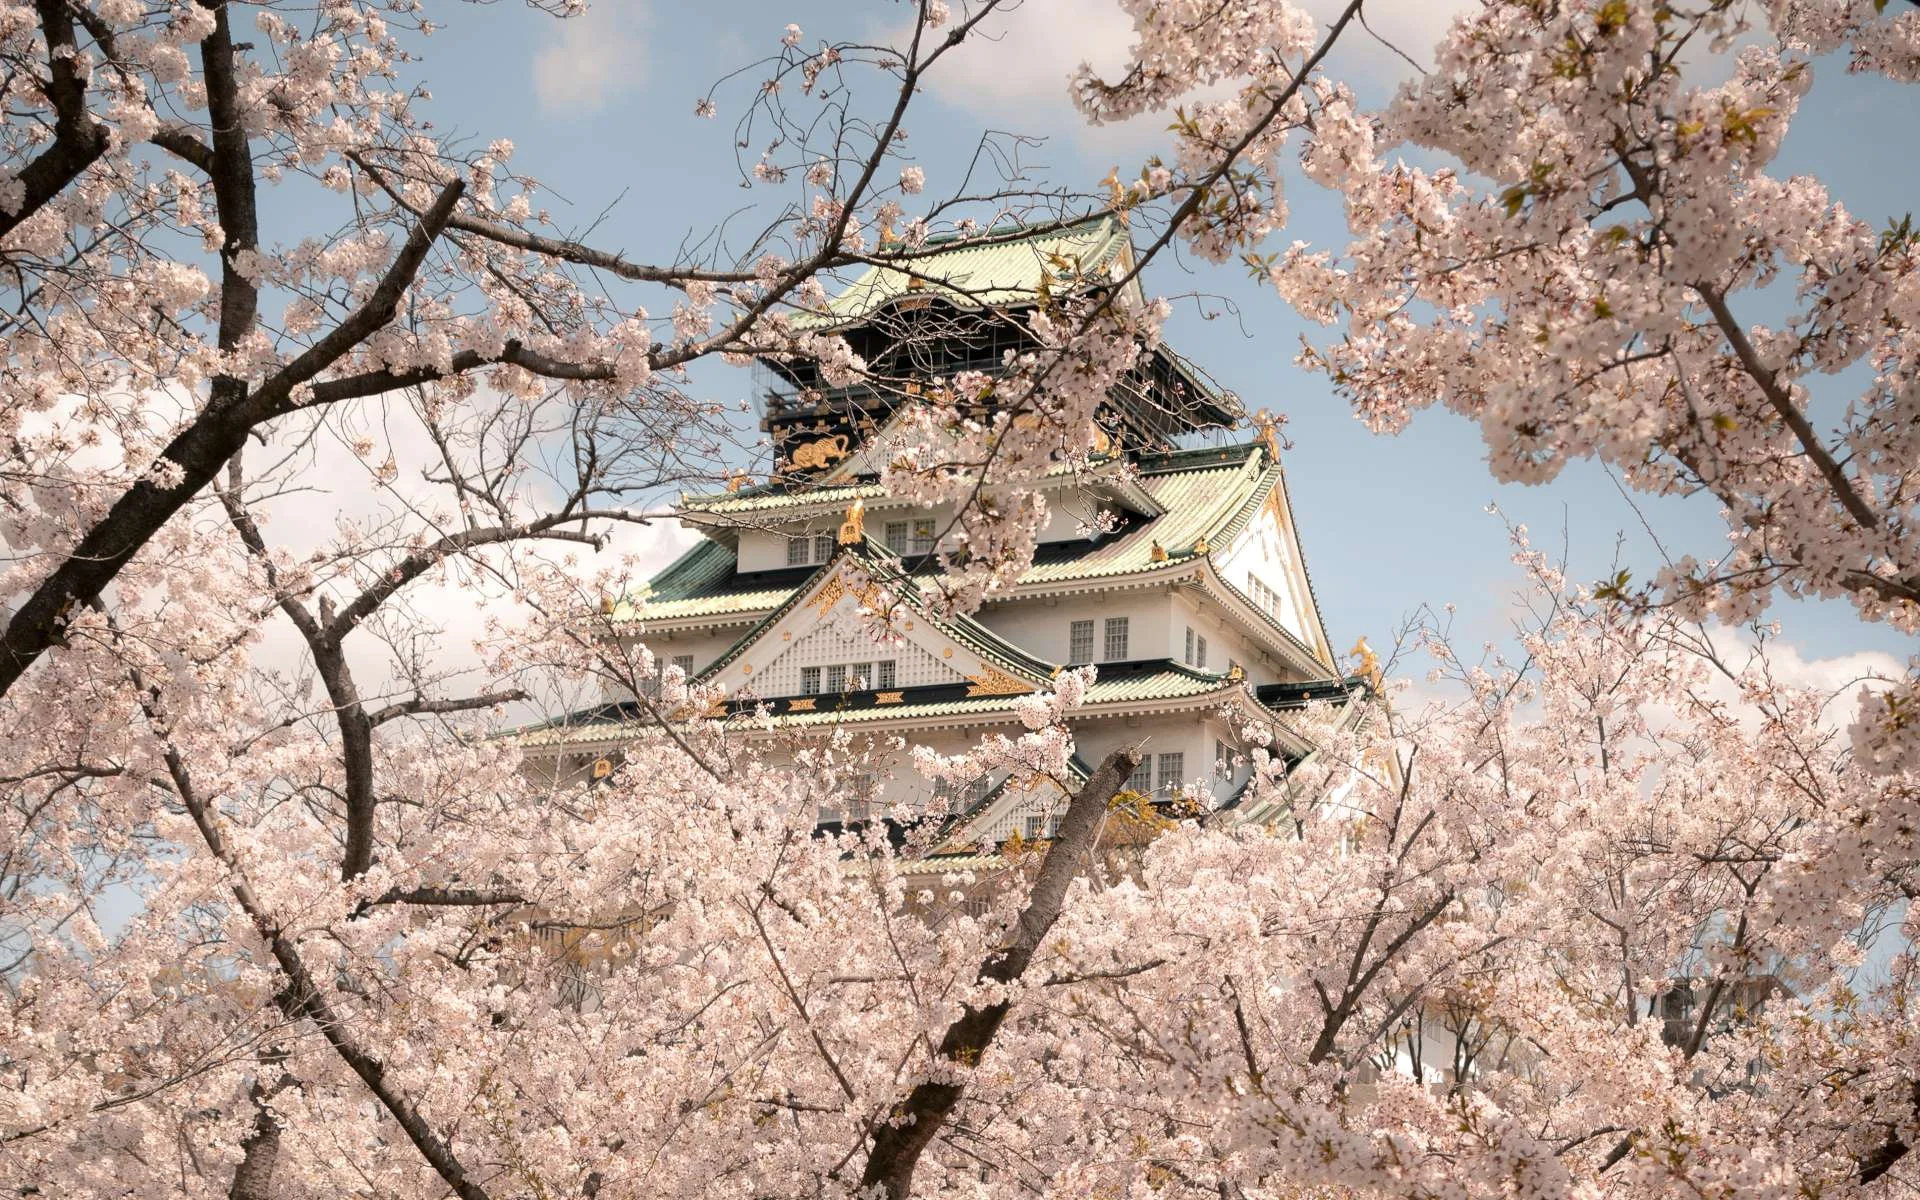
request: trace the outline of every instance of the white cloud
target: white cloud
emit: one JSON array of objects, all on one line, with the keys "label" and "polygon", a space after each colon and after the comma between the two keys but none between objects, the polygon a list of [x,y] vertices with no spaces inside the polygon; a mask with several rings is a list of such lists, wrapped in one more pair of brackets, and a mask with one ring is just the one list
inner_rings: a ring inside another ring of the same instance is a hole
[{"label": "white cloud", "polygon": [[700,540],[700,535],[671,515],[664,515],[644,525],[621,523],[610,527],[608,553],[614,555],[631,555],[648,578],[656,574]]},{"label": "white cloud", "polygon": [[[1102,73],[1114,74],[1123,68],[1133,41],[1132,23],[1115,0],[1031,0],[996,14],[928,73],[926,89],[943,102],[1007,132],[1065,138],[1081,146],[1137,156],[1164,138],[1165,118],[1149,115],[1120,125],[1104,127],[1089,126],[1071,103],[1068,78],[1084,61]],[[904,46],[908,29],[899,29],[889,39]]]},{"label": "white cloud", "polygon": [[[1083,61],[1109,76],[1123,68],[1134,40],[1132,22],[1115,0],[1029,0],[996,16],[929,74],[927,88],[944,102],[1016,132],[1064,136],[1089,149],[1141,151],[1164,139],[1165,115],[1149,114],[1115,127],[1089,127],[1068,99],[1068,78]],[[1332,76],[1389,88],[1415,73],[1401,52],[1426,67],[1452,19],[1470,7],[1473,0],[1439,0],[1425,4],[1399,3],[1366,13],[1371,30],[1350,25],[1327,65]],[[1325,25],[1345,6],[1337,0],[1305,0],[1305,8]],[[894,42],[904,42],[903,31],[895,31]]]},{"label": "white cloud", "polygon": [[[1334,77],[1392,86],[1412,77],[1416,72],[1408,58],[1425,70],[1434,62],[1434,50],[1456,17],[1476,6],[1473,0],[1441,0],[1423,4],[1400,3],[1364,9],[1365,27],[1356,22],[1348,27],[1328,64]],[[1344,6],[1334,0],[1306,0],[1304,7],[1326,27]]]},{"label": "white cloud", "polygon": [[549,111],[592,111],[639,82],[645,58],[648,13],[644,0],[599,0],[578,16],[550,22],[548,35],[534,54],[532,68],[535,93],[542,108]]}]

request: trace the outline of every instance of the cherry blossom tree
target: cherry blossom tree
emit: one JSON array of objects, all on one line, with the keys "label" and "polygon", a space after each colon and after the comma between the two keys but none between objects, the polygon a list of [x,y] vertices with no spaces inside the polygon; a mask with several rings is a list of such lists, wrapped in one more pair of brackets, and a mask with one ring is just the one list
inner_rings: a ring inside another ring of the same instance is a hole
[{"label": "cherry blossom tree", "polygon": [[[1627,606],[1574,587],[1523,545],[1535,608],[1517,660],[1469,661],[1435,620],[1415,637],[1447,699],[1424,704],[1382,682],[1372,699],[1286,718],[1316,749],[1302,762],[1254,749],[1256,822],[1145,813],[1122,789],[1137,752],[1121,749],[1075,786],[1067,721],[1091,679],[1070,671],[1020,709],[1026,732],[916,767],[935,776],[1014,770],[1070,795],[1058,838],[969,873],[928,863],[925,825],[896,845],[878,826],[823,837],[813,814],[874,760],[844,734],[789,747],[797,767],[773,766],[754,720],[691,720],[716,698],[594,625],[598,597],[628,568],[585,555],[659,487],[724,471],[733,425],[687,390],[684,370],[707,356],[806,355],[851,380],[871,373],[843,342],[794,324],[842,270],[913,259],[936,227],[991,242],[1008,215],[1064,223],[1097,206],[1126,213],[1150,255],[1181,240],[1222,257],[1281,227],[1279,152],[1290,141],[1358,198],[1389,187],[1347,93],[1316,72],[1360,5],[1323,30],[1286,4],[1132,4],[1142,42],[1121,78],[1076,85],[1089,113],[1114,120],[1228,83],[1248,90],[1183,112],[1174,157],[1091,195],[1005,178],[934,199],[900,139],[920,80],[995,7],[924,0],[900,48],[780,37],[740,104],[747,181],[775,199],[759,236],[653,266],[558,230],[500,142],[466,153],[434,140],[409,57],[428,21],[417,7],[335,2],[312,9],[228,3],[36,3],[8,7],[3,241],[12,271],[3,411],[9,616],[0,657],[0,1178],[19,1195],[280,1197],[741,1195],[1836,1194],[1912,1181],[1920,1115],[1910,956],[1862,973],[1867,937],[1915,888],[1913,763],[1853,754],[1829,718],[1833,698],[1792,688],[1690,624],[1705,605]],[[1035,511],[1011,503],[1023,478],[1092,447],[1091,407],[1155,334],[1160,308],[1113,288],[1044,305],[991,417],[969,412],[986,380],[957,379],[906,432],[889,486],[960,505],[969,555],[948,560],[951,604],[975,605],[1030,555]],[[506,703],[576,685],[647,697],[659,719],[604,782],[542,775],[484,724]],[[1763,537],[1768,588],[1902,578],[1893,534],[1820,565]],[[1803,8],[1782,25],[1896,64],[1895,19]],[[338,206],[336,232],[273,226],[288,188]],[[319,535],[287,519],[321,482],[358,497]],[[1864,503],[1899,488],[1863,450],[1834,460]],[[482,614],[477,667],[445,653],[448,608]],[[1338,294],[1340,277],[1295,255],[1275,269]],[[1748,156],[1776,117],[1742,108],[1755,138],[1717,136]],[[1685,386],[1731,388],[1694,347]],[[860,109],[841,88],[879,79],[881,105]],[[265,652],[288,631],[301,648],[291,668]],[[1510,220],[1555,201],[1524,191]]]},{"label": "cherry blossom tree", "polygon": [[[1916,531],[1916,234],[1904,218],[1878,228],[1837,203],[1819,179],[1771,169],[1798,107],[1819,79],[1844,70],[1920,80],[1920,14],[1907,4],[1809,3],[1610,4],[1479,5],[1458,19],[1429,71],[1375,113],[1332,84],[1299,161],[1307,177],[1342,194],[1354,241],[1337,252],[1302,244],[1262,253],[1258,219],[1233,243],[1197,242],[1217,255],[1236,248],[1303,314],[1342,327],[1342,336],[1305,354],[1376,430],[1400,430],[1417,409],[1441,404],[1480,424],[1496,478],[1530,482],[1550,479],[1573,458],[1597,458],[1645,493],[1710,495],[1724,510],[1731,545],[1665,566],[1645,589],[1614,581],[1624,596],[1738,623],[1759,615],[1774,594],[1845,598],[1865,620],[1920,633],[1920,531]],[[1855,748],[1870,762],[1909,769],[1920,755],[1919,680],[1913,675],[1864,699]]]}]

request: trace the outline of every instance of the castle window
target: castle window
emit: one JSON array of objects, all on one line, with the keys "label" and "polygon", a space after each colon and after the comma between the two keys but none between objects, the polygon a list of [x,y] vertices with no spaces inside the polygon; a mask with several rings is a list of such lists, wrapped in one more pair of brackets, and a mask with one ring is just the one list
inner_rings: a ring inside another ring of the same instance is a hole
[{"label": "castle window", "polygon": [[1104,625],[1104,661],[1120,661],[1128,658],[1129,642],[1129,617],[1112,617],[1106,619]]},{"label": "castle window", "polygon": [[1070,626],[1070,645],[1069,662],[1075,664],[1092,663],[1094,655],[1094,620],[1074,620]]},{"label": "castle window", "polygon": [[849,823],[864,823],[871,820],[875,787],[874,777],[869,773],[861,773],[852,776],[848,783],[847,819]]},{"label": "castle window", "polygon": [[1205,669],[1207,663],[1207,641],[1205,637],[1196,635],[1196,648],[1194,662],[1194,666]]},{"label": "castle window", "polygon": [[932,519],[914,520],[910,545],[910,552],[916,555],[925,555],[933,549],[935,523]]},{"label": "castle window", "polygon": [[1152,789],[1152,756],[1145,756],[1129,776],[1124,789],[1142,795],[1150,793]]},{"label": "castle window", "polygon": [[904,556],[908,551],[909,523],[905,521],[886,522],[884,540],[886,548],[894,554]]},{"label": "castle window", "polygon": [[872,686],[877,690],[891,689],[895,687],[897,674],[896,665],[896,660],[881,660],[877,665],[877,675]]},{"label": "castle window", "polygon": [[809,536],[805,535],[789,538],[787,544],[787,566],[800,566],[824,563],[833,556],[836,538],[828,532]]},{"label": "castle window", "polygon": [[1224,741],[1216,740],[1215,773],[1219,778],[1226,779],[1231,777],[1234,772],[1233,757],[1231,750]]},{"label": "castle window", "polygon": [[944,802],[950,811],[963,811],[983,801],[992,789],[992,783],[989,774],[983,773],[968,783],[960,783],[950,779],[942,779],[936,782],[933,795],[937,802]]},{"label": "castle window", "polygon": [[685,678],[691,679],[694,674],[694,659],[692,655],[675,655],[672,660],[672,665],[680,670]]},{"label": "castle window", "polygon": [[1169,796],[1180,787],[1184,773],[1184,754],[1180,752],[1158,754],[1157,791]]},{"label": "castle window", "polygon": [[849,667],[849,684],[856,689],[871,688],[873,681],[872,663],[859,663]]},{"label": "castle window", "polygon": [[1188,627],[1185,632],[1183,661],[1189,664],[1194,663],[1195,645],[1195,634],[1192,628]]},{"label": "castle window", "polygon": [[825,668],[825,690],[830,693],[839,693],[845,691],[847,678],[847,667],[843,665],[833,665]]},{"label": "castle window", "polygon": [[802,667],[801,672],[801,691],[803,695],[815,695],[821,692],[821,668],[817,667]]}]

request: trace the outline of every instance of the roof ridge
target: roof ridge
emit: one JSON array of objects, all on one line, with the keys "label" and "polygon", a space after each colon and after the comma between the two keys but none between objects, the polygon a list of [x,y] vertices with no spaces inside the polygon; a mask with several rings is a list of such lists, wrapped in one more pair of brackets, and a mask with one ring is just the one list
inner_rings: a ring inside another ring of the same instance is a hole
[{"label": "roof ridge", "polygon": [[1224,467],[1243,462],[1262,446],[1261,440],[1256,438],[1245,442],[1234,442],[1219,446],[1194,447],[1139,455],[1134,461],[1142,473],[1157,474],[1193,469],[1191,464],[1199,460],[1211,459],[1207,465]]},{"label": "roof ridge", "polygon": [[[984,230],[968,233],[958,230],[930,235],[921,243],[921,247],[953,245],[962,248],[977,246],[997,248],[1018,243],[1031,237],[1065,235],[1086,226],[1105,224],[1118,227],[1112,213],[1103,211],[1068,220],[1054,218],[1044,221],[1015,220],[1011,226],[990,226]],[[995,236],[1003,233],[1025,235],[1000,241]],[[875,250],[874,259],[889,256],[885,250]],[[903,252],[910,252],[920,247],[905,247]],[[897,256],[903,251],[894,251]]]}]

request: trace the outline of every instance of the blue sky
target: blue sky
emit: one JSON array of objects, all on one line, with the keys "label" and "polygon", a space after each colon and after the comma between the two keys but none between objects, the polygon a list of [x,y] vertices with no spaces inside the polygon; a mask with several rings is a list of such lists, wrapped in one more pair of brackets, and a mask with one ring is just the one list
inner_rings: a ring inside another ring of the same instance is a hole
[{"label": "blue sky", "polygon": [[[1146,282],[1161,294],[1208,293],[1218,300],[1180,305],[1168,339],[1254,408],[1287,414],[1289,482],[1309,563],[1331,635],[1342,649],[1364,634],[1378,647],[1420,603],[1459,605],[1462,632],[1476,640],[1501,634],[1518,581],[1504,524],[1485,512],[1489,502],[1530,527],[1542,549],[1570,548],[1574,578],[1598,579],[1617,557],[1645,578],[1659,565],[1658,552],[1637,515],[1602,469],[1578,463],[1548,487],[1499,486],[1488,473],[1477,429],[1447,413],[1425,413],[1397,438],[1370,435],[1322,380],[1292,365],[1302,334],[1319,334],[1239,270],[1164,260]],[[435,95],[427,111],[442,132],[516,141],[515,168],[541,180],[563,229],[598,223],[592,240],[655,261],[757,198],[739,187],[731,136],[744,89],[721,92],[719,120],[696,119],[693,101],[723,75],[774,49],[787,22],[800,23],[807,39],[881,36],[909,19],[906,3],[666,4],[644,0],[598,0],[585,17],[563,23],[516,4],[446,6],[434,15],[452,23],[424,44],[420,74]],[[1090,187],[1116,165],[1128,175],[1159,143],[1153,127],[1087,130],[1065,102],[1065,75],[1082,58],[1112,63],[1131,34],[1114,0],[1028,0],[997,43],[968,48],[945,81],[931,84],[909,133],[937,196],[986,126],[1046,137],[1033,159],[1056,181]],[[1846,77],[1837,63],[1825,63],[1776,170],[1820,174],[1849,208],[1878,226],[1912,207],[1920,182],[1911,93],[1878,80]],[[1856,621],[1845,604],[1777,605],[1786,637],[1805,657],[1912,653],[1911,641]],[[1637,498],[1648,523],[1672,553],[1712,554],[1725,536],[1712,502]],[[1448,4],[1378,4],[1372,24],[1419,57],[1442,28]],[[1378,99],[1407,67],[1364,38],[1335,53],[1331,70]],[[1293,192],[1294,223],[1284,236],[1338,247],[1346,234],[1333,199],[1304,187]],[[696,375],[696,390],[730,401],[747,395],[747,372],[715,366]]]}]

